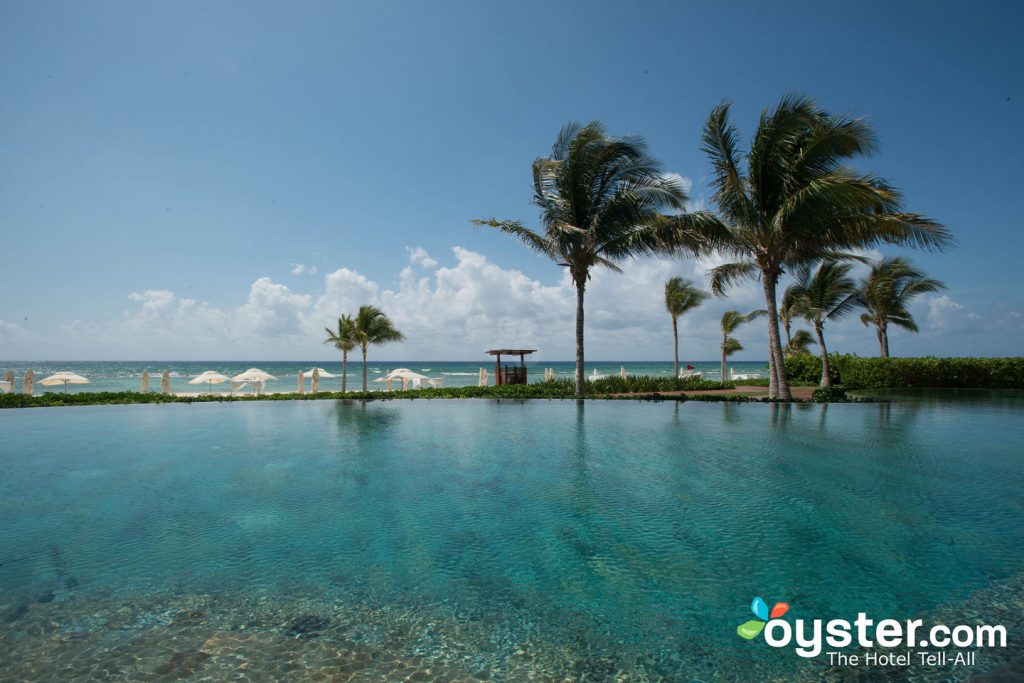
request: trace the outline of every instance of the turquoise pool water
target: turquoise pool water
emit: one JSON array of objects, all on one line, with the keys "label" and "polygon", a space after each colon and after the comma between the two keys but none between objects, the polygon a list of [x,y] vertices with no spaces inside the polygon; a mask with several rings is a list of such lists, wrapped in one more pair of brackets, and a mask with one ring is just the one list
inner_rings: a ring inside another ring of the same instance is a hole
[{"label": "turquoise pool water", "polygon": [[[854,617],[859,610],[884,618],[956,613],[970,604],[985,617],[985,601],[1019,615],[1024,554],[1024,453],[1020,445],[1024,400],[1011,394],[998,401],[783,406],[691,403],[422,401],[106,406],[0,412],[0,680],[148,679],[219,680],[244,674],[255,680],[302,680],[344,674],[358,680],[527,680],[810,680],[846,674],[736,635],[754,595],[790,602],[792,617]],[[975,673],[999,665],[1005,653],[981,652]],[[925,680],[934,672],[916,670],[904,675]]]}]

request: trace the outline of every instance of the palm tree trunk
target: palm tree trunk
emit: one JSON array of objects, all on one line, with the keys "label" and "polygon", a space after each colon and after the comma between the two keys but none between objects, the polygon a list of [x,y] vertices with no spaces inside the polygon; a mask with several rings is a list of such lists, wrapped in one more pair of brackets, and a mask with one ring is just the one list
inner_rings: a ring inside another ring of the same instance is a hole
[{"label": "palm tree trunk", "polygon": [[342,387],[342,392],[345,393],[347,389],[346,387],[347,381],[347,351],[343,351],[343,366]]},{"label": "palm tree trunk", "polygon": [[362,356],[362,389],[364,393],[368,390],[367,385],[367,349],[366,345],[361,346]]},{"label": "palm tree trunk", "polygon": [[677,318],[673,315],[672,321],[674,341],[674,368],[675,378],[679,378],[679,356],[678,341]]},{"label": "palm tree trunk", "polygon": [[726,347],[727,335],[723,335],[722,349],[721,360],[721,382],[723,387],[726,381],[726,361],[727,363]]},{"label": "palm tree trunk", "polygon": [[816,323],[814,326],[821,352],[822,366],[822,374],[820,382],[820,387],[827,388],[831,386],[831,379],[829,359],[827,350],[823,336],[823,329],[821,324]]},{"label": "palm tree trunk", "polygon": [[788,349],[792,345],[791,336],[791,322],[787,319],[784,323],[784,329],[786,337],[787,343],[786,345]]},{"label": "palm tree trunk", "polygon": [[887,323],[883,322],[879,327],[878,334],[879,332],[880,346],[880,354],[882,358],[889,358],[889,348],[887,332]]},{"label": "palm tree trunk", "polygon": [[583,398],[585,384],[584,369],[584,311],[585,279],[576,283],[577,289],[576,334],[576,396],[578,400]]},{"label": "palm tree trunk", "polygon": [[788,401],[792,399],[786,371],[782,361],[783,357],[779,329],[779,319],[776,301],[777,274],[762,271],[762,281],[764,289],[768,319],[769,342],[771,351],[770,361],[774,359],[770,381],[769,398]]}]

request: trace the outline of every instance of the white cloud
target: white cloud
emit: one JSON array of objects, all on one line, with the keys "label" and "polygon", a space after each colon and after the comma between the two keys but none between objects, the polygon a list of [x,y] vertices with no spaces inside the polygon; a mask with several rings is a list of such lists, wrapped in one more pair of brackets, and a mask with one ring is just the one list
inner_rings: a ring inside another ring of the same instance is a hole
[{"label": "white cloud", "polygon": [[406,251],[409,256],[410,264],[418,265],[427,270],[435,268],[439,262],[433,258],[421,247],[410,248],[406,246]]},{"label": "white cloud", "polygon": [[292,266],[291,273],[294,275],[299,275],[308,274],[312,275],[318,272],[317,266],[313,265],[306,265],[301,263],[297,263]]},{"label": "white cloud", "polygon": [[313,301],[309,294],[295,294],[285,285],[275,283],[266,277],[261,277],[252,284],[246,303],[235,311],[235,321],[238,328],[266,337],[293,334],[299,330],[303,321],[303,314]]},{"label": "white cloud", "polygon": [[[254,281],[242,301],[218,306],[165,289],[142,290],[126,295],[132,306],[119,317],[107,320],[74,320],[58,327],[61,334],[36,334],[14,323],[0,320],[0,340],[11,353],[21,356],[155,358],[323,358],[322,329],[343,313],[353,313],[363,304],[379,305],[405,334],[408,341],[375,352],[389,359],[476,359],[488,345],[525,345],[540,349],[539,360],[571,359],[574,353],[575,289],[565,269],[545,265],[541,279],[500,265],[482,254],[457,246],[444,259],[435,259],[420,248],[409,248],[409,262],[385,285],[352,268],[341,267],[304,282],[310,283],[303,292],[263,276]],[[664,282],[676,274],[707,288],[706,270],[727,260],[714,254],[702,260],[638,259],[622,263],[622,275],[601,268],[593,273],[586,292],[587,355],[594,359],[671,358],[671,326],[663,302]],[[997,309],[977,315],[946,294],[917,302],[920,320],[927,320],[928,334],[913,335],[893,332],[897,353],[957,353],[948,341],[977,329],[1008,331],[986,339],[1014,339],[1013,331],[1024,328],[1024,317],[1018,309]],[[712,298],[681,321],[681,358],[687,361],[716,359],[720,338],[719,321],[725,309],[747,311],[764,306],[760,282],[746,280],[730,290],[726,299]],[[873,333],[854,317],[827,325],[825,336],[831,350],[872,354],[877,351]],[[763,321],[743,326],[737,335],[747,349],[737,359],[765,359],[767,336]],[[973,344],[971,353],[987,352]]]},{"label": "white cloud", "polygon": [[686,205],[686,211],[698,211],[705,208],[705,202],[702,194],[695,198],[692,194],[694,184],[691,178],[675,172],[664,172],[662,175],[663,179],[675,181],[686,193],[690,198]]},{"label": "white cloud", "polygon": [[930,328],[934,330],[950,330],[964,324],[963,315],[964,306],[944,293],[942,296],[933,297],[928,300],[928,320]]},{"label": "white cloud", "polygon": [[688,194],[691,192],[693,185],[692,179],[675,172],[665,172],[661,176],[667,180],[674,181]]}]

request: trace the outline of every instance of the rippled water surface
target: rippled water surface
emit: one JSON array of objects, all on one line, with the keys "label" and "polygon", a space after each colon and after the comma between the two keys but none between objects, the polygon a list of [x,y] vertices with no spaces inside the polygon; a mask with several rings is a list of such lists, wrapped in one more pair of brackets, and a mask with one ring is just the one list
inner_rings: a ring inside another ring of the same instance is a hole
[{"label": "rippled water surface", "polygon": [[[0,680],[183,679],[336,680],[745,680],[844,677],[843,672],[736,636],[754,595],[790,602],[792,618],[947,615],[997,604],[1009,614],[1021,614],[1020,577],[1024,568],[1024,475],[1020,396],[993,401],[783,406],[686,403],[422,401],[109,406],[0,411]],[[1002,655],[981,653],[977,672],[1000,665]]]}]

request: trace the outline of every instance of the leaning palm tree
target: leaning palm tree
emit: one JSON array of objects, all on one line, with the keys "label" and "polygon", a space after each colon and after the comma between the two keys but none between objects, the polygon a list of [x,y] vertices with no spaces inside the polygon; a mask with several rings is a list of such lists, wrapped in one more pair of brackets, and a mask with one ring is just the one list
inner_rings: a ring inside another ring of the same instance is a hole
[{"label": "leaning palm tree", "polygon": [[797,282],[790,286],[791,295],[801,316],[813,325],[820,351],[822,366],[821,387],[829,387],[831,383],[830,367],[827,349],[824,339],[824,326],[826,321],[841,319],[853,312],[860,304],[860,290],[857,283],[848,275],[852,264],[826,260],[821,262],[814,270],[806,267],[800,269],[797,275]]},{"label": "leaning palm tree", "polygon": [[779,304],[778,314],[786,336],[786,344],[788,348],[792,344],[791,327],[793,320],[800,317],[795,301],[792,296],[790,288],[787,288],[784,292]]},{"label": "leaning palm tree", "polygon": [[393,342],[399,342],[405,339],[404,335],[395,328],[391,320],[378,308],[369,305],[365,305],[360,307],[356,317],[353,321],[355,337],[362,353],[362,388],[364,392],[368,390],[367,379],[367,353],[369,345],[380,345]]},{"label": "leaning palm tree", "polygon": [[325,344],[330,344],[342,352],[343,356],[342,389],[343,393],[347,391],[347,357],[348,353],[354,350],[358,343],[358,340],[355,333],[355,325],[353,320],[350,315],[346,314],[338,319],[337,330],[332,330],[329,328],[324,328],[329,336],[322,342]]},{"label": "leaning palm tree", "polygon": [[699,306],[709,297],[708,293],[693,285],[692,281],[677,277],[672,277],[665,284],[665,306],[671,317],[674,340],[674,377],[679,377],[679,353],[678,330],[678,318]]},{"label": "leaning palm tree", "polygon": [[721,327],[723,336],[721,346],[721,380],[723,384],[727,381],[726,370],[727,357],[738,351],[743,350],[743,346],[738,340],[731,336],[741,325],[763,316],[768,312],[760,308],[745,315],[735,310],[729,310],[724,313],[721,320]]},{"label": "leaning palm tree", "polygon": [[889,358],[888,328],[889,324],[917,333],[918,328],[908,308],[910,301],[921,294],[933,292],[946,288],[942,282],[928,277],[908,260],[901,257],[882,258],[872,265],[869,275],[861,281],[863,305],[867,312],[861,315],[860,319],[866,325],[874,325],[880,346],[880,357]]},{"label": "leaning palm tree", "polygon": [[760,278],[767,310],[771,375],[769,397],[781,399],[792,398],[783,362],[776,294],[778,280],[785,271],[822,258],[883,243],[909,245],[924,248],[941,248],[952,242],[952,234],[943,226],[919,214],[903,211],[900,193],[876,175],[856,172],[844,165],[850,159],[873,152],[876,145],[872,128],[863,120],[825,113],[809,97],[785,96],[773,110],[763,110],[748,153],[743,157],[737,149],[737,130],[731,122],[727,103],[714,108],[704,128],[703,149],[711,161],[713,198],[721,215],[717,225],[709,225],[702,215],[703,229],[712,229],[714,240],[708,243],[736,261],[712,269],[712,290],[718,295],[741,278]]},{"label": "leaning palm tree", "polygon": [[795,356],[806,356],[810,355],[810,346],[817,344],[809,331],[802,329],[798,329],[793,333],[784,350],[786,357]]},{"label": "leaning palm tree", "polygon": [[662,213],[682,211],[688,197],[679,183],[662,173],[659,164],[647,154],[645,142],[637,136],[610,137],[601,123],[595,121],[584,126],[574,123],[566,125],[557,136],[551,155],[533,161],[534,204],[540,208],[543,233],[529,229],[520,222],[491,219],[473,221],[477,225],[490,226],[521,240],[525,245],[568,268],[576,291],[576,395],[582,397],[584,389],[584,291],[593,269],[603,267],[621,273],[618,263],[631,257],[686,249],[696,250],[697,238],[694,228]]}]

